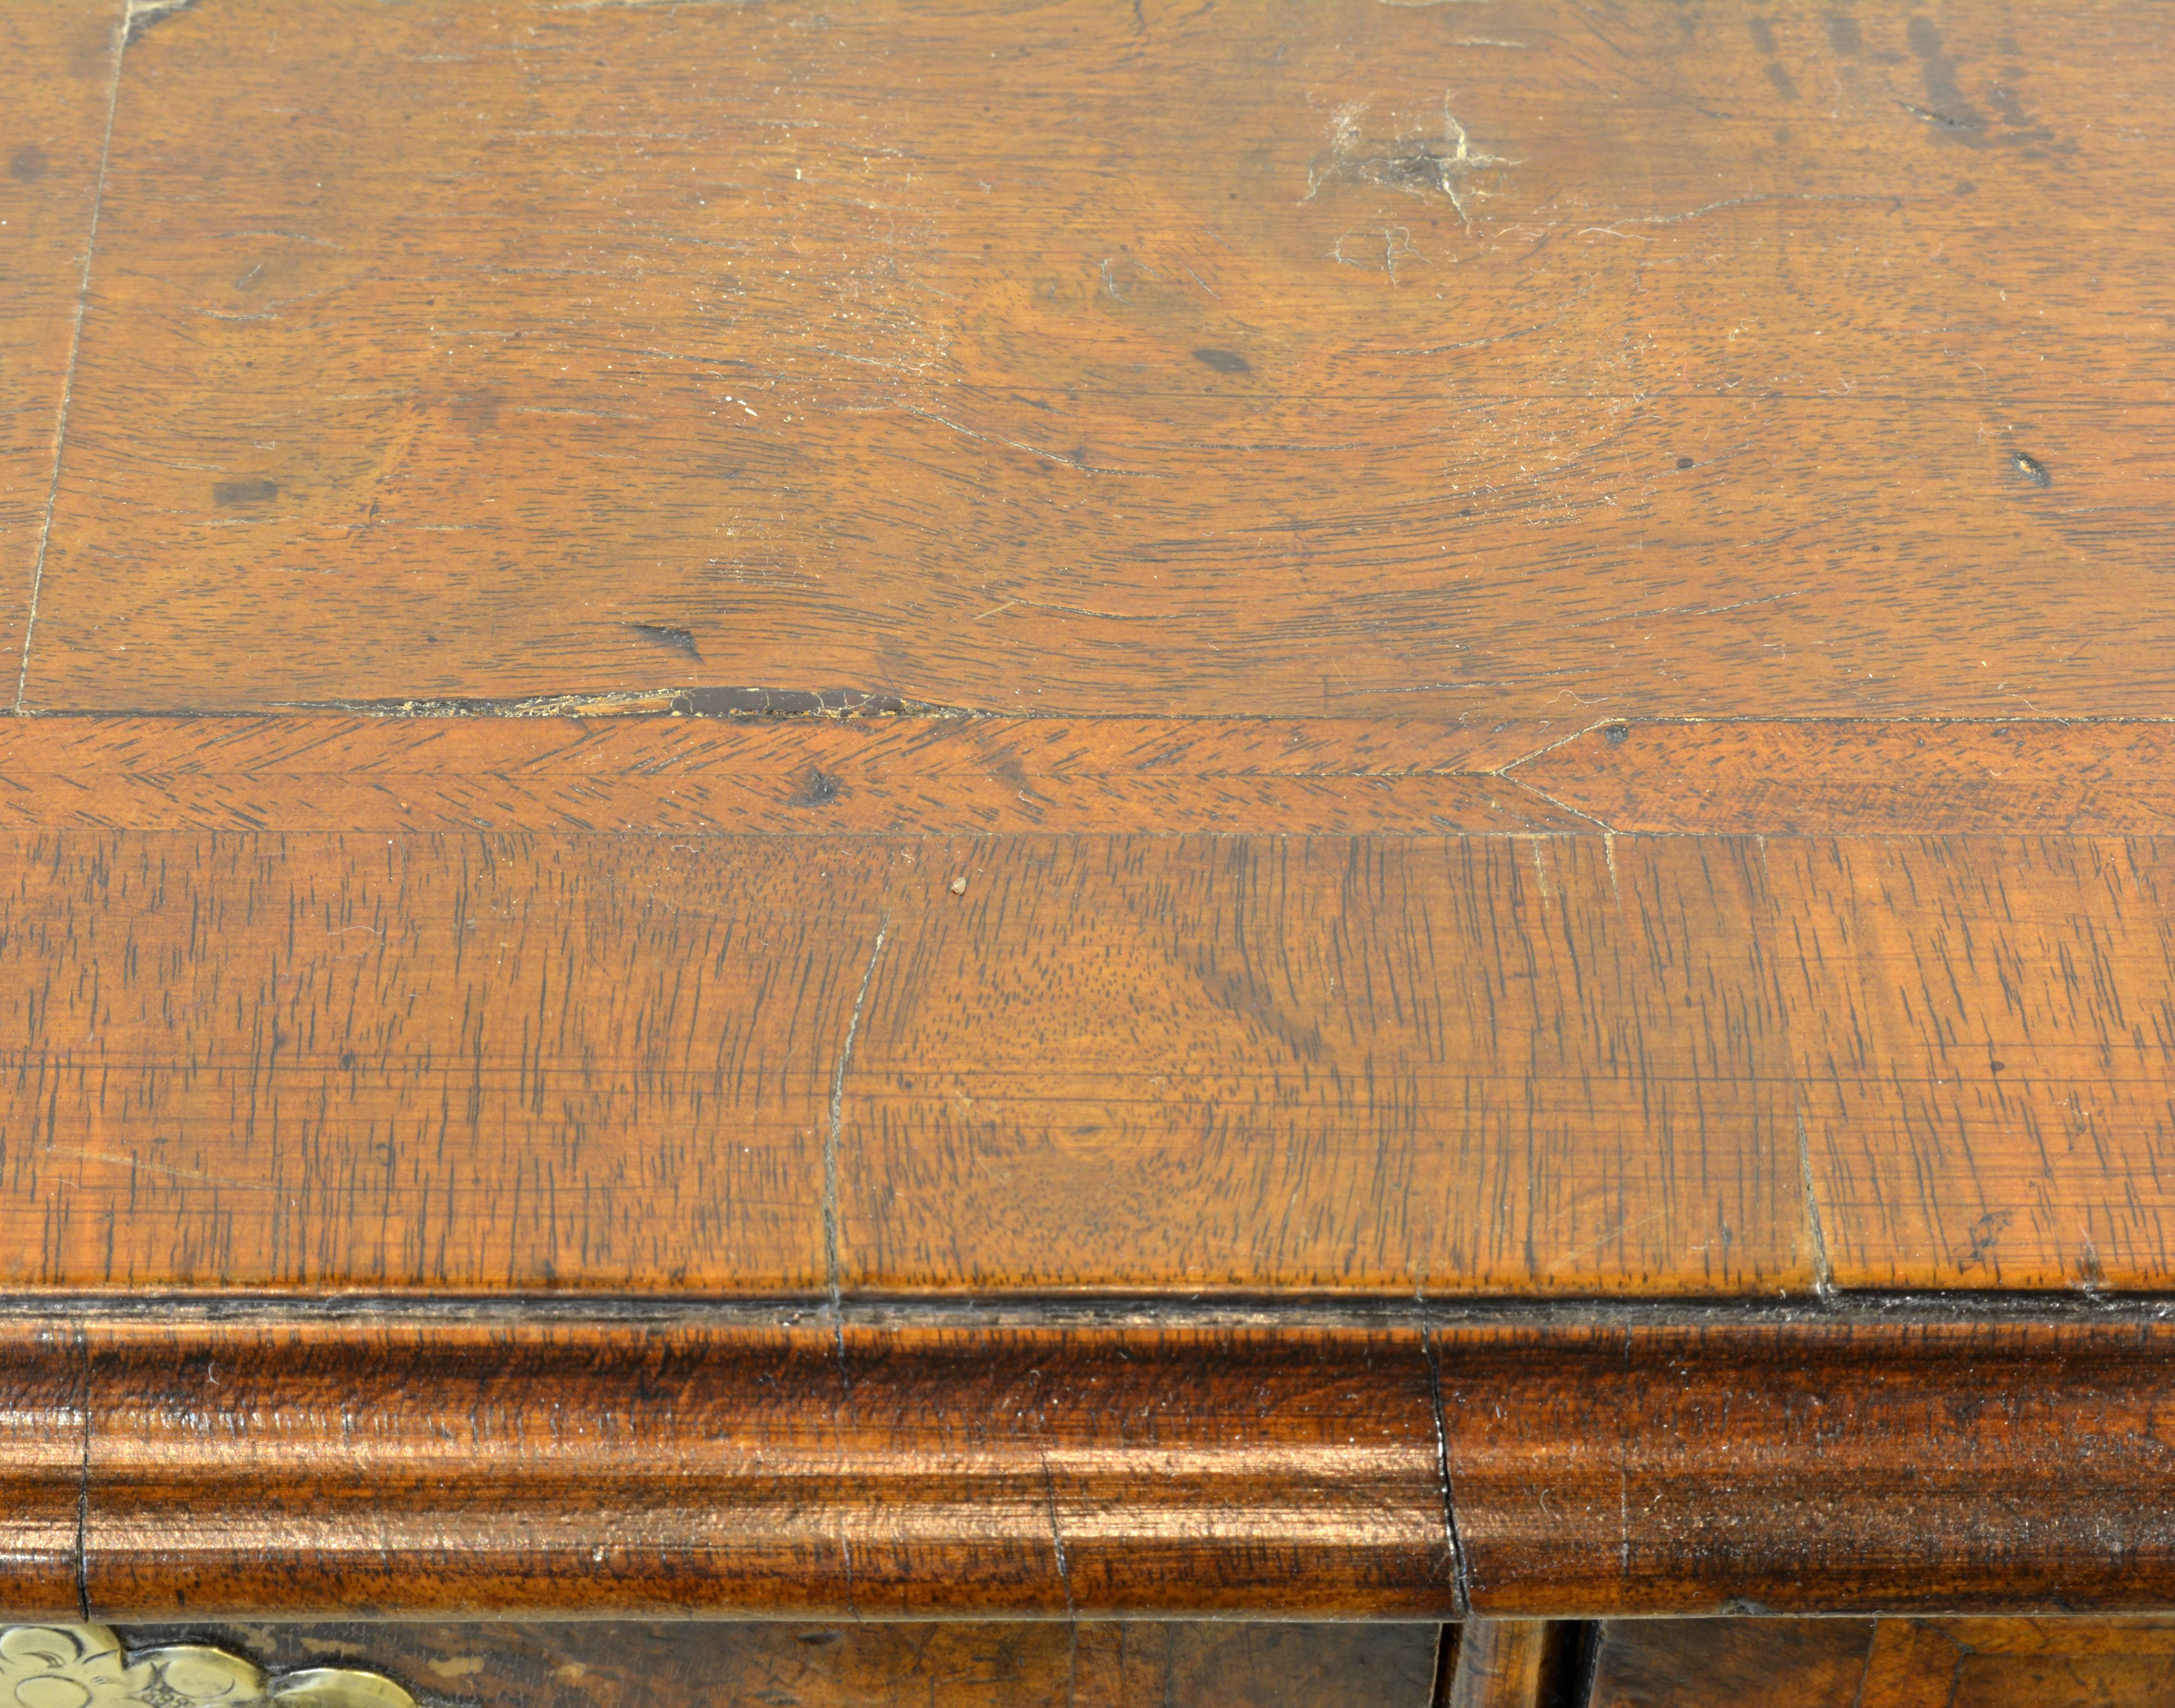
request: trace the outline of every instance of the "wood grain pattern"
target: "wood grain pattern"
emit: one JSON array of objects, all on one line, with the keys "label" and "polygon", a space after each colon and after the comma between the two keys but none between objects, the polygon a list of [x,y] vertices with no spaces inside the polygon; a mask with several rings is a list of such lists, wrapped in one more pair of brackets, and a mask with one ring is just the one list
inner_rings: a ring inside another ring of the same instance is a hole
[{"label": "wood grain pattern", "polygon": [[1554,1657],[1550,1629],[1545,1621],[1477,1619],[1467,1621],[1459,1628],[1454,1670],[1445,1708],[1555,1708],[1551,1663]]},{"label": "wood grain pattern", "polygon": [[1768,907],[1755,847],[1727,843],[1252,840],[979,843],[960,905],[944,906],[950,864],[924,859],[903,870],[857,1036],[840,1132],[842,1245],[850,1284],[880,1290],[940,1287],[1337,1287],[1378,1290],[1700,1293],[1809,1290],[1814,1273],[1773,969],[1759,955],[1755,923]]},{"label": "wood grain pattern", "polygon": [[1004,1622],[787,1625],[739,1622],[634,1623],[585,1620],[551,1624],[338,1623],[130,1628],[122,1635],[134,1646],[209,1634],[229,1649],[283,1667],[366,1662],[424,1690],[492,1708],[1427,1708],[1438,1628],[1425,1624]]},{"label": "wood grain pattern", "polygon": [[0,996],[0,1195],[19,1236],[0,1250],[8,1282],[109,1285],[556,1286],[818,1288],[826,1276],[822,1213],[827,1104],[895,851],[870,842],[809,842],[789,864],[702,853],[660,838],[280,837],[66,832],[0,836],[7,979]]},{"label": "wood grain pattern", "polygon": [[0,1440],[8,1486],[46,1491],[27,1527],[46,1542],[0,1559],[0,1602],[41,1605],[79,1580],[95,1619],[565,1617],[1590,1619],[1661,1614],[2158,1612],[2175,1593],[2175,1528],[2162,1498],[2175,1391],[2175,1330],[2156,1308],[2110,1308],[1977,1321],[1950,1308],[1351,1312],[1197,1308],[664,1307],[565,1311],[361,1301],[307,1309],[89,1302],[47,1316],[43,1361],[21,1334],[12,1433]]},{"label": "wood grain pattern", "polygon": [[120,1322],[94,1326],[84,1578],[93,1616],[138,1618],[575,1613],[660,1617],[752,1613],[815,1619],[1188,1613],[1441,1618],[1454,1593],[1433,1401],[1417,1333],[1099,1332],[801,1323],[530,1324],[301,1321],[256,1333],[208,1324]]},{"label": "wood grain pattern", "polygon": [[1525,0],[1458,5],[929,4],[820,15],[804,6],[384,8],[324,0],[303,30],[280,0],[221,0],[160,15],[126,52],[29,700],[34,707],[198,708],[718,686],[854,690],[991,710],[1676,713],[2158,714],[2171,680],[2164,544],[2170,444],[2167,18],[2111,0],[2026,19],[1993,0],[1874,15],[1793,3],[1741,14]]},{"label": "wood grain pattern", "polygon": [[[0,816],[187,827],[0,831],[0,1201],[29,1229],[0,1262],[14,1284],[633,1288],[730,1292],[1080,1288],[1807,1293],[1823,1287],[2159,1287],[2175,1264],[2158,1157],[2167,1143],[2175,966],[2161,838],[1033,832],[887,835],[896,821],[971,821],[991,785],[1093,818],[1168,769],[1176,799],[1229,802],[1225,785],[1429,784],[1360,727],[784,719],[14,720],[0,746]],[[527,831],[423,829],[469,816]],[[1433,763],[1488,757],[1445,736]]]},{"label": "wood grain pattern", "polygon": [[0,84],[6,95],[0,105],[0,707],[16,707],[26,630],[43,564],[48,520],[95,223],[107,123],[113,106],[125,0],[12,0],[0,13]]},{"label": "wood grain pattern", "polygon": [[1498,767],[1557,733],[1547,720],[1469,728],[1408,720],[1040,718],[637,716],[26,718],[0,721],[0,827],[371,832],[508,830],[708,834],[1186,833],[1316,834],[1592,833],[1599,827],[1501,777]]},{"label": "wood grain pattern", "polygon": [[1930,1622],[1889,1619],[1875,1624],[1864,1656],[1863,1674],[1851,1702],[1869,1701],[1887,1708],[1950,1708],[1955,1696],[1963,1648]]},{"label": "wood grain pattern", "polygon": [[1592,1708],[2145,1708],[2164,1700],[2175,1677],[2175,1631],[2166,1620],[2087,1619],[1797,1620],[1738,1618],[1727,1620],[1619,1621],[1604,1627]]},{"label": "wood grain pattern", "polygon": [[1874,837],[2015,832],[2167,836],[2175,825],[2175,724],[2134,720],[1976,722],[1966,721],[1812,719],[1779,721],[1608,723],[1554,745],[1511,773],[1548,798],[1618,832]]},{"label": "wood grain pattern", "polygon": [[1825,1259],[1838,1285],[1862,1287],[2162,1287],[2175,1264],[2175,1201],[2161,1186],[2175,1115],[2175,908],[2164,841],[2014,838],[1966,841],[1766,843],[1771,881],[1793,902],[1791,933],[1782,939],[1812,1190],[1821,1210]]},{"label": "wood grain pattern", "polygon": [[1841,1322],[1478,1331],[1438,1337],[1450,1474],[1473,1611],[1508,1617],[1749,1612],[2158,1611],[2175,1541],[2163,1499],[2160,1414],[2175,1342],[2156,1312],[2120,1322]]},{"label": "wood grain pattern", "polygon": [[1907,1622],[1838,1619],[1803,1619],[1739,1618],[1612,1621],[1603,1625],[1592,1696],[1579,1708],[1918,1708],[1910,1696],[1884,1694],[1891,1675],[1875,1677],[1866,1663],[1869,1646],[1879,1647],[1890,1632],[1914,1630]]},{"label": "wood grain pattern", "polygon": [[55,832],[0,833],[1,1202],[38,1234],[0,1255],[14,1285],[594,1287],[678,1291],[1204,1286],[1456,1291],[1809,1292],[1816,1279],[1777,979],[1754,933],[1765,902],[1751,843],[1229,838],[805,838]]}]

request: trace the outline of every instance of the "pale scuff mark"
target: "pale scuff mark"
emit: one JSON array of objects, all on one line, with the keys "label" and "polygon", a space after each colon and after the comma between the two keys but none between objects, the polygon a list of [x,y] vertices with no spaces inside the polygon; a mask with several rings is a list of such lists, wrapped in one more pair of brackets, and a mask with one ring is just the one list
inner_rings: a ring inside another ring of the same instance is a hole
[{"label": "pale scuff mark", "polygon": [[1630,236],[1618,228],[1628,225],[1665,226],[1684,222],[1730,208],[1769,203],[1793,202],[1814,203],[1854,203],[1886,204],[1891,212],[1909,202],[1924,198],[1891,194],[1841,194],[1793,192],[1762,192],[1730,198],[1670,214],[1619,217],[1605,225],[1583,228],[1578,235]]},{"label": "pale scuff mark", "polygon": [[1362,227],[1340,235],[1327,254],[1338,263],[1370,271],[1379,268],[1387,274],[1393,284],[1399,282],[1399,264],[1416,258],[1424,263],[1428,258],[1412,244],[1408,227]]},{"label": "pale scuff mark", "polygon": [[153,25],[171,14],[192,8],[198,0],[128,0],[124,19],[124,45],[133,45]]},{"label": "pale scuff mark", "polygon": [[1440,137],[1402,138],[1387,144],[1366,140],[1362,124],[1367,104],[1359,100],[1342,105],[1332,113],[1328,135],[1331,151],[1326,161],[1319,158],[1309,166],[1309,200],[1325,185],[1344,177],[1419,196],[1439,192],[1448,200],[1465,223],[1470,225],[1472,203],[1492,192],[1480,180],[1485,175],[1498,176],[1518,162],[1476,146],[1463,123],[1453,114],[1445,95]]}]

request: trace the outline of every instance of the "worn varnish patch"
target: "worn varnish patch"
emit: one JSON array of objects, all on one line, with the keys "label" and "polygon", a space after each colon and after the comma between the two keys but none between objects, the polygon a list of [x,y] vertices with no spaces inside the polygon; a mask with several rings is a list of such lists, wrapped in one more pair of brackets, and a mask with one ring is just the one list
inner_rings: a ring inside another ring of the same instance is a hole
[{"label": "worn varnish patch", "polygon": [[1529,715],[2158,713],[2168,688],[2166,332],[2166,17],[2096,0],[2036,33],[1985,0],[1917,19],[1783,4],[1745,19],[1640,3],[1603,18],[1569,3],[1235,5],[859,8],[520,4],[439,14],[330,0],[298,31],[279,0],[226,0],[144,14],[125,60],[28,701],[38,708],[256,708],[789,684],[989,711]]}]

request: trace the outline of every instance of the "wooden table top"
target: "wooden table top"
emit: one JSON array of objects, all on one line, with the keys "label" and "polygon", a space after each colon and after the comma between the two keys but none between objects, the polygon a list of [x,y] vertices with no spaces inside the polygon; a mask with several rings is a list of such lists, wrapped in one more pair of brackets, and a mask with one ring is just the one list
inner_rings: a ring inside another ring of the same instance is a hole
[{"label": "wooden table top", "polygon": [[[1284,1399],[1195,1408],[1192,1472],[1288,1517],[1269,1542],[1065,1541],[1045,1435],[1005,1449],[1017,1524],[943,1565],[1030,1611],[1256,1606],[1304,1559],[1315,1610],[1663,1609],[2147,1600],[2175,1583],[2175,1534],[2125,1531],[2153,1488],[2175,1262],[2175,287],[2169,268],[2175,17],[2107,0],[2036,16],[1998,0],[1883,10],[1532,0],[969,3],[13,0],[0,14],[0,1357],[23,1372],[21,1581],[89,1616],[91,1560],[128,1612],[429,1603],[413,1571],[458,1526],[439,1505],[343,1555],[309,1526],[349,1497],[389,1526],[387,1488],[484,1406],[522,1455],[556,1427],[522,1396],[579,1388],[622,1422],[661,1366],[843,1372],[822,1440],[959,1523],[961,1464],[901,1470],[942,1350],[993,1417],[1067,1358],[1080,1404],[1148,1377]],[[1772,1478],[1756,1489],[1670,1370],[1723,1396],[1792,1357],[1863,1398],[1890,1353],[1966,1389],[2098,1369],[2097,1411],[1994,1427],[1939,1405],[1863,1423],[1875,1445],[1952,1430],[1933,1503],[2001,1485],[2071,1542],[1993,1588],[1982,1506],[1866,1552],[1884,1484],[1840,1488],[1771,1383]],[[220,1358],[277,1360],[288,1396],[383,1385],[386,1459],[296,1483],[286,1540],[159,1542],[211,1482],[261,1490],[269,1447],[204,1445]],[[625,1609],[699,1593],[799,1607],[936,1606],[927,1535],[854,1574],[822,1548],[678,1533],[613,1557]],[[442,1595],[533,1608],[593,1537],[554,1505],[529,1576],[479,1565]],[[82,1517],[107,1428],[142,1477],[104,1556]],[[1624,1419],[1677,1407],[1641,1473],[1705,1514],[1634,1517]],[[720,1477],[693,1411],[632,1423],[676,1477]],[[1570,1543],[1532,1455],[1596,1445]],[[1084,1422],[1098,1510],[1155,1499]],[[1771,1503],[1817,1486],[1858,1531],[1776,1528]],[[473,1441],[468,1511],[518,1500]],[[1303,1537],[1288,1514],[1333,1482],[1348,1504]],[[884,1423],[854,1409],[918,1346]],[[1765,1539],[1685,1538],[1728,1507]],[[1367,1466],[1350,1417],[1325,1395],[1366,1387]],[[1484,1422],[1512,1389],[1550,1425]],[[632,1476],[597,1423],[595,1476]]]}]

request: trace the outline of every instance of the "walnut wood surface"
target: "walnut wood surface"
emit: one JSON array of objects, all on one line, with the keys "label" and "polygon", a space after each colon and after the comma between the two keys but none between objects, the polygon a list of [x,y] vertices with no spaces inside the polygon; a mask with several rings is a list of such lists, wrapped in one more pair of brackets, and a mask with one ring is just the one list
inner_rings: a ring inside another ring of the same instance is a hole
[{"label": "walnut wood surface", "polygon": [[2175,724],[2162,720],[1978,721],[1814,719],[1799,721],[1606,722],[1535,754],[1511,772],[1526,786],[1615,832],[1894,836],[2017,833],[2167,836],[2175,822]]},{"label": "walnut wood surface", "polygon": [[[1702,713],[2157,714],[2171,682],[2167,625],[2168,18],[2114,0],[2026,17],[1991,0],[1847,16],[1812,3],[1696,14],[1656,3],[1191,4],[638,5],[384,8],[359,0],[213,0],[142,6],[121,67],[26,705],[188,708],[716,686],[863,691],[984,710]],[[100,130],[99,103],[69,97],[70,123]],[[98,57],[71,45],[21,68]]]},{"label": "walnut wood surface", "polygon": [[552,1624],[294,1623],[127,1628],[122,1635],[133,1646],[205,1638],[272,1666],[366,1665],[393,1674],[420,1694],[495,1708],[1429,1708],[1439,1628],[1425,1624],[1044,1622],[797,1625],[731,1622],[651,1624],[583,1620]]},{"label": "walnut wood surface", "polygon": [[9,1486],[19,1490],[0,1604],[23,1613],[100,1619],[751,1615],[788,1618],[1223,1616],[1521,1619],[1721,1613],[2155,1611],[2175,1597],[2175,1537],[2163,1497],[2175,1342],[2156,1312],[1986,1324],[1939,1313],[1511,1321],[1393,1313],[1373,1325],[1261,1310],[1224,1315],[659,1311],[611,1317],[437,1309],[193,1313],[170,1304],[144,1313],[89,1308],[67,1326],[13,1325],[5,1367]]},{"label": "walnut wood surface", "polygon": [[1814,1612],[1963,1610],[1993,1595],[2003,1610],[2161,1609],[2171,1591],[2157,1582],[2174,1535],[2161,1495],[2157,1414],[2171,1343],[2156,1315],[2128,1323],[1840,1322],[1648,1330],[1508,1329],[1443,1337],[1439,1347],[1449,1470],[1472,1608],[1511,1616],[1693,1612],[1703,1593],[1710,1607]]},{"label": "walnut wood surface", "polygon": [[37,1232],[8,1254],[17,1282],[226,1285],[591,1286],[740,1291],[1055,1285],[1810,1291],[1815,1278],[1774,970],[1757,960],[1758,854],[1751,844],[1641,843],[1135,838],[775,844],[463,835],[297,837],[62,832],[0,839],[14,1046],[0,1094],[9,1148],[1,1186]]},{"label": "walnut wood surface", "polygon": [[1598,833],[1598,823],[1545,800],[1503,774],[1502,767],[1565,731],[1559,719],[1469,728],[1407,719],[1106,719],[649,716],[619,717],[0,719],[0,825],[11,828],[123,828],[377,832],[493,829],[665,834],[1226,833],[1289,834]]},{"label": "walnut wood surface", "polygon": [[296,1325],[267,1334],[111,1323],[93,1331],[84,1583],[93,1615],[482,1614],[545,1610],[666,1616],[707,1611],[873,1619],[954,1613],[1099,1617],[1138,1611],[1441,1618],[1456,1597],[1430,1379],[1417,1334],[993,1332],[973,1326],[841,1326],[813,1320],[800,1326]]},{"label": "walnut wood surface", "polygon": [[1869,1673],[1867,1651],[1891,1629],[1911,1632],[1908,1624],[1843,1619],[1799,1619],[1743,1617],[1607,1622],[1602,1628],[1591,1700],[1581,1708],[1919,1708],[1907,1686],[1897,1694],[1892,1673]]},{"label": "walnut wood surface", "polygon": [[[26,1234],[0,1261],[15,1284],[897,1291],[1196,1287],[1449,1293],[1805,1293],[1839,1288],[2163,1287],[2170,1270],[2167,1095],[2175,1031],[2152,1020],[2175,990],[2165,839],[1966,829],[1912,838],[1797,830],[1787,784],[1816,800],[1855,769],[1970,815],[1965,767],[2006,770],[2028,797],[2091,775],[2148,774],[2153,725],[1948,726],[1917,742],[1879,723],[1781,727],[1770,786],[1724,807],[1730,832],[1619,834],[1614,821],[1679,815],[1698,756],[1747,777],[1775,726],[1608,724],[1572,738],[1526,725],[1469,734],[1331,720],[958,720],[863,718],[25,718],[0,734],[1,1197]],[[1447,784],[1502,806],[1527,773],[1563,834],[1453,833],[1422,792]]]},{"label": "walnut wood surface", "polygon": [[1548,1622],[1530,1620],[1471,1619],[1457,1629],[1453,1671],[1444,1708],[1557,1708],[1561,1697],[1556,1689],[1559,1643]]},{"label": "walnut wood surface", "polygon": [[2074,1619],[1858,1620],[1746,1619],[1612,1623],[1603,1629],[1592,1708],[2143,1708],[2165,1700],[2175,1678],[2175,1629],[2166,1621]]},{"label": "walnut wood surface", "polygon": [[[0,727],[0,1210],[7,1305],[0,1559],[24,1609],[239,1617],[274,1611],[1601,1616],[1659,1612],[2165,1608],[2165,1330],[2153,1313],[2027,1316],[1988,1293],[2169,1292],[2175,971],[2169,785],[2169,15],[2105,0],[2029,17],[1995,0],[1888,13],[1530,1],[804,5],[27,1],[0,18],[0,661],[18,715]],[[1054,1298],[1183,1294],[1247,1300],[1244,1327],[1053,1325]],[[1932,1691],[1950,1635],[1913,1625],[1870,1636],[1867,1676]],[[1674,1315],[1448,1315],[1430,1299],[1675,1299]],[[435,1320],[264,1298],[506,1294],[505,1315]],[[1972,1321],[1833,1296],[1934,1288],[1980,1295]],[[1010,1320],[884,1315],[982,1296],[1017,1302]],[[1407,1300],[1332,1324],[1302,1300]],[[655,1298],[762,1304],[649,1319]],[[241,1294],[217,1321],[175,1296]]]},{"label": "walnut wood surface", "polygon": [[1856,1288],[2165,1286],[2168,956],[2161,891],[2167,292],[2159,257],[2167,21],[2097,4],[2030,30],[1984,0],[1906,18],[1484,4],[874,9],[523,4],[489,13],[220,1],[14,12],[30,209],[9,317],[20,446],[52,444],[23,710],[275,711],[281,718],[20,718],[0,735],[1,1201],[27,1236],[0,1259],[10,1284],[850,1291],[1189,1288],[1748,1294]]},{"label": "walnut wood surface", "polygon": [[6,111],[0,122],[0,706],[17,703],[26,624],[43,564],[60,433],[68,401],[97,210],[105,138],[119,61],[122,0],[12,0],[0,13],[0,84]]}]

